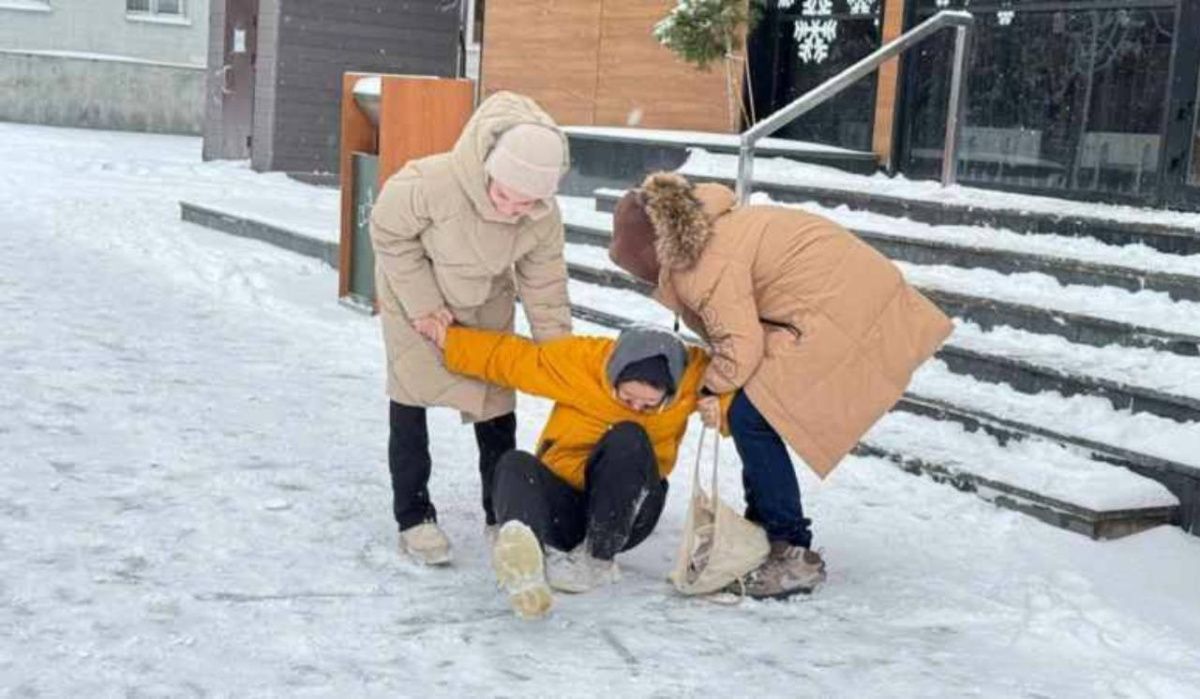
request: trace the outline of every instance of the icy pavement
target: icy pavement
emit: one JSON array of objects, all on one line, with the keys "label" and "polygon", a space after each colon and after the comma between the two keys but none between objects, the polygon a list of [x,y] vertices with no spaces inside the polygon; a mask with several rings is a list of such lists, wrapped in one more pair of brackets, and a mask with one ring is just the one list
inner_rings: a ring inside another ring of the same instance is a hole
[{"label": "icy pavement", "polygon": [[[812,598],[726,607],[674,597],[664,579],[675,550],[695,432],[688,437],[663,523],[647,543],[623,558],[624,581],[598,594],[563,598],[544,624],[514,620],[491,580],[483,544],[473,437],[450,412],[433,411],[434,497],[458,550],[454,568],[424,571],[396,556],[386,471],[382,349],[375,323],[335,305],[335,273],[305,258],[179,222],[176,202],[183,192],[218,188],[232,167],[198,163],[199,140],[0,125],[0,589],[0,686],[14,696],[895,696],[1192,697],[1200,683],[1200,540],[1166,527],[1116,542],[1098,543],[1041,524],[869,459],[850,459],[824,484],[803,473],[806,504],[830,566],[830,583]],[[530,446],[548,405],[528,398],[520,402],[521,444]],[[722,484],[740,500],[732,448]]]}]

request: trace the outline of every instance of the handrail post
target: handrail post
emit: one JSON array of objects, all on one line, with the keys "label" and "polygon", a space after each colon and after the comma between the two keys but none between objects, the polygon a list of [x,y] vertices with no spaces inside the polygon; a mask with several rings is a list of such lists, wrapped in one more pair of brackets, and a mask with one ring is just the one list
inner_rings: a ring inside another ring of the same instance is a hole
[{"label": "handrail post", "polygon": [[753,176],[754,143],[750,140],[743,138],[740,143],[736,187],[736,199],[741,206],[749,202],[751,182]]},{"label": "handrail post", "polygon": [[947,113],[941,180],[944,188],[956,184],[959,164],[959,148],[961,140],[960,120],[965,103],[966,93],[964,83],[966,68],[968,27],[959,25],[955,30],[955,45]]}]

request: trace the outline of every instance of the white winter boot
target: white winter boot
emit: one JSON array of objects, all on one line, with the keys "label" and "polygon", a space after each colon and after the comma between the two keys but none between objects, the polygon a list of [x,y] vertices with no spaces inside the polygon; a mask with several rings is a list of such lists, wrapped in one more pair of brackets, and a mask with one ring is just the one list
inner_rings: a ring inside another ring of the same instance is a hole
[{"label": "white winter boot", "polygon": [[612,560],[605,561],[591,556],[586,541],[570,552],[566,552],[550,549],[547,554],[547,578],[550,586],[556,590],[569,593],[583,593],[602,586],[620,581],[620,573],[616,562]]},{"label": "white winter boot", "polygon": [[546,582],[542,549],[533,531],[524,523],[514,520],[505,523],[499,530],[493,548],[492,563],[499,585],[507,592],[511,606],[518,616],[525,619],[539,618],[548,614],[553,603],[552,593]]},{"label": "white winter boot", "polygon": [[445,534],[435,522],[427,522],[400,531],[400,550],[416,561],[425,565],[436,566],[449,564],[451,560],[451,545]]}]

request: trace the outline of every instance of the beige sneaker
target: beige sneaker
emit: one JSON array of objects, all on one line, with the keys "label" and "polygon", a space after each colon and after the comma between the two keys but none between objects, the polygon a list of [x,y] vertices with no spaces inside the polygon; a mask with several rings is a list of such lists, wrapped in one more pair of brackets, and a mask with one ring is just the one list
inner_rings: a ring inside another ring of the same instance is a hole
[{"label": "beige sneaker", "polygon": [[422,564],[431,566],[448,565],[451,560],[451,545],[445,534],[435,522],[427,522],[400,531],[400,548],[402,552]]},{"label": "beige sneaker", "polygon": [[536,619],[548,614],[553,603],[552,593],[546,582],[542,549],[532,530],[520,521],[508,521],[500,528],[493,547],[492,564],[499,584],[507,593],[514,612],[523,619]]},{"label": "beige sneaker", "polygon": [[767,560],[747,577],[745,584],[745,595],[757,599],[782,599],[797,594],[807,594],[813,592],[826,578],[825,563],[819,553],[806,548],[791,545],[784,542],[772,542],[771,552]]}]

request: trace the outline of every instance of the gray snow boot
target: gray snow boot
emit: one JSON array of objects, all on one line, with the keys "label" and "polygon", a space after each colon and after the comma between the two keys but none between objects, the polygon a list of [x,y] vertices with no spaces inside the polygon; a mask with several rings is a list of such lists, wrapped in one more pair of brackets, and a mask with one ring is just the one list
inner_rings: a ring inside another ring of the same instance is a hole
[{"label": "gray snow boot", "polygon": [[591,555],[586,541],[568,553],[548,548],[546,559],[546,574],[549,585],[556,590],[569,593],[583,593],[604,585],[616,583],[620,578],[619,569],[615,561],[598,559]]}]

